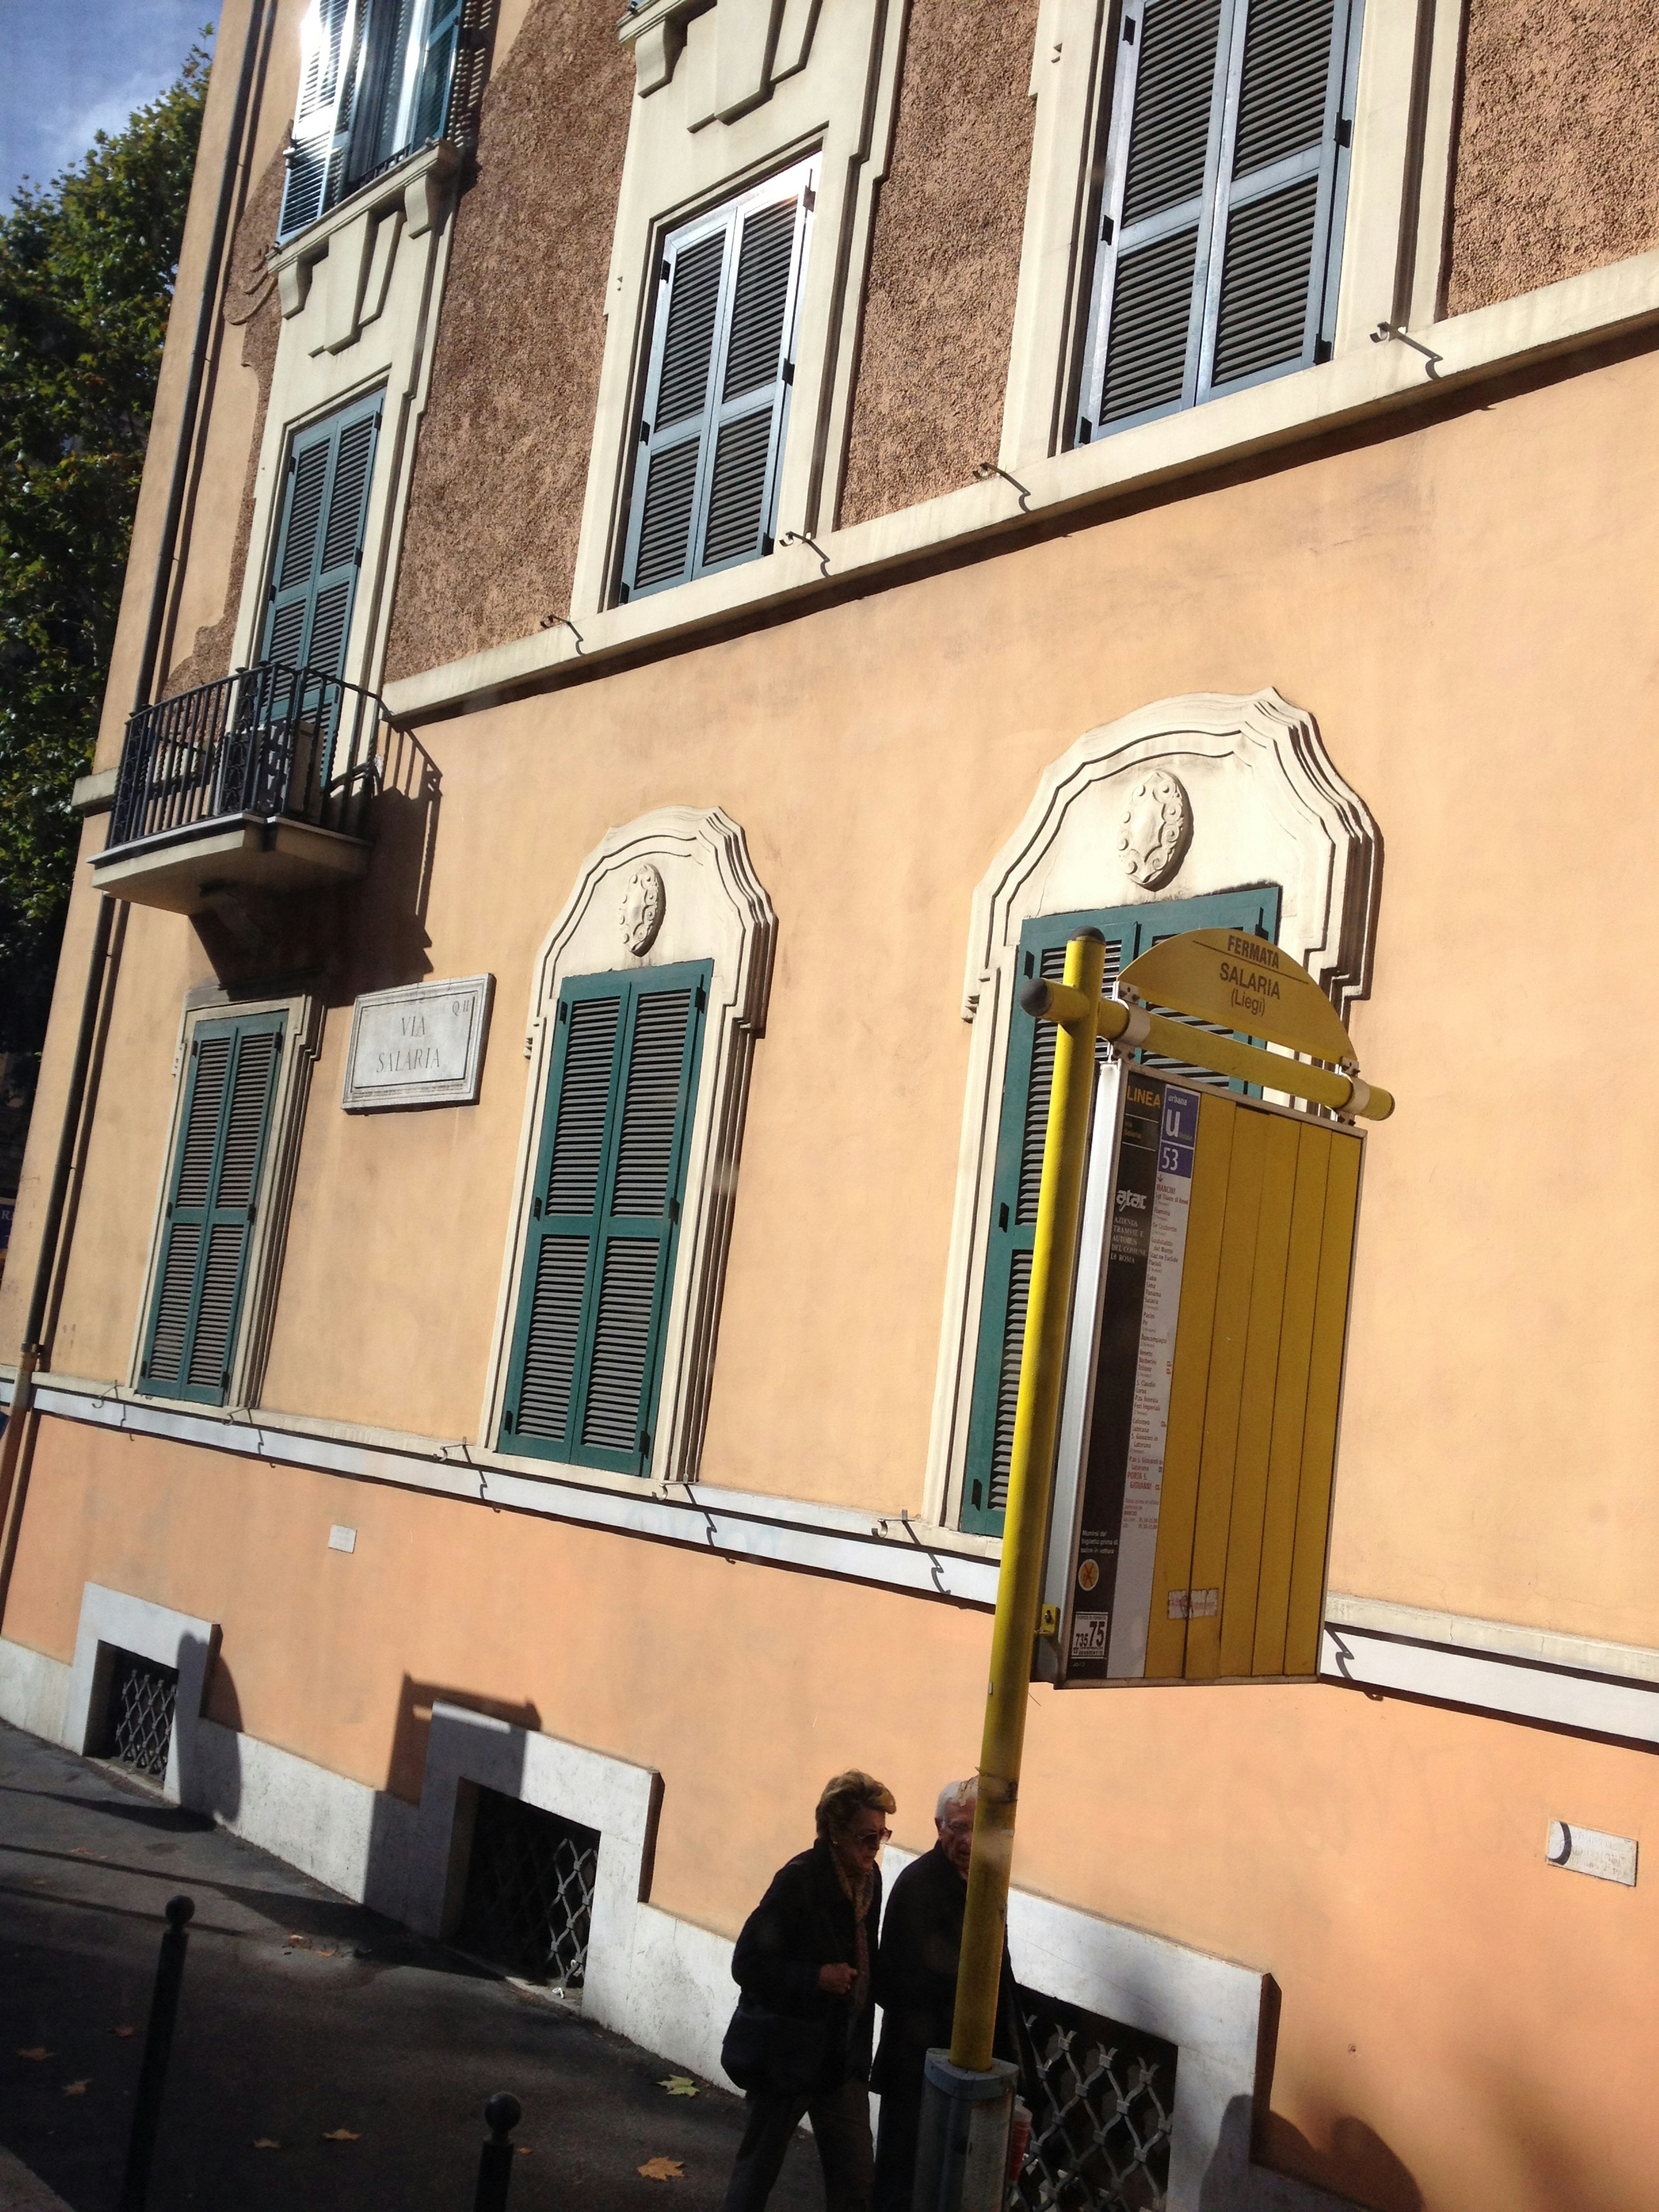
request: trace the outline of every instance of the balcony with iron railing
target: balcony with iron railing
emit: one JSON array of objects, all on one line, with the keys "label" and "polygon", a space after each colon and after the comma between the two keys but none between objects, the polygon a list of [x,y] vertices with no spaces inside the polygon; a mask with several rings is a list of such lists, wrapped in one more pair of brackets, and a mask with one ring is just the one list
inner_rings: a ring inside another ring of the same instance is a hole
[{"label": "balcony with iron railing", "polygon": [[98,886],[118,898],[188,914],[205,910],[228,888],[297,892],[362,874],[368,866],[367,808],[383,775],[389,726],[378,696],[331,675],[268,660],[141,709],[128,720],[108,841],[92,865]]}]

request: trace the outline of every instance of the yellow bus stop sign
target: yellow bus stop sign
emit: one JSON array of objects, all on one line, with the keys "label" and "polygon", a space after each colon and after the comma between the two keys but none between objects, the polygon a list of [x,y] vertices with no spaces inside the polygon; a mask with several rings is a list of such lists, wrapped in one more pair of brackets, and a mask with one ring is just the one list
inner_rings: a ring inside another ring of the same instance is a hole
[{"label": "yellow bus stop sign", "polygon": [[1154,945],[1121,971],[1118,982],[1130,987],[1146,1004],[1176,1011],[1333,1064],[1355,1061],[1352,1044],[1330,1000],[1310,974],[1280,948],[1252,935],[1225,929],[1202,929],[1170,937]]}]

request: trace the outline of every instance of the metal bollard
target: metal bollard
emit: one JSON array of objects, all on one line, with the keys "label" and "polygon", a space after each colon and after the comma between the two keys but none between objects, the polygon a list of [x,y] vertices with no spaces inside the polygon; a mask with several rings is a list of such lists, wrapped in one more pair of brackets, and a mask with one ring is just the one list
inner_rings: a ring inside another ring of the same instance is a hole
[{"label": "metal bollard", "polygon": [[180,1894],[171,1899],[164,1909],[168,1925],[162,1936],[118,2212],[145,2212],[150,2173],[188,1942],[187,1925],[195,1912],[192,1898]]},{"label": "metal bollard", "polygon": [[508,2137],[523,2116],[519,2100],[509,2093],[499,2093],[490,2098],[484,2109],[485,2120],[492,2133],[481,2148],[473,2212],[505,2212],[515,2150]]}]

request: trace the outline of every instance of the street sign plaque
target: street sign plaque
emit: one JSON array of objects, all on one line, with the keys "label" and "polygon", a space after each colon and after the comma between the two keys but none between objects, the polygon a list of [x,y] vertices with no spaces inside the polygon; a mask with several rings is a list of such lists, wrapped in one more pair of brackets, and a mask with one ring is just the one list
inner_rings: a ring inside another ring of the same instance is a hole
[{"label": "street sign plaque", "polygon": [[1205,929],[1180,933],[1154,945],[1121,971],[1118,988],[1128,987],[1147,1005],[1165,1007],[1333,1064],[1353,1061],[1353,1046],[1330,1000],[1310,974],[1280,948],[1246,933],[1224,929]]}]

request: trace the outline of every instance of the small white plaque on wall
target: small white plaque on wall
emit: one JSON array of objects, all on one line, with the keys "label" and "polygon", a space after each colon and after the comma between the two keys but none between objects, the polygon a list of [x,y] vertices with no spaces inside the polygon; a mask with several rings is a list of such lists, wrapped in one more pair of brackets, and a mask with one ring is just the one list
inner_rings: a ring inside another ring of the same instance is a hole
[{"label": "small white plaque on wall", "polygon": [[426,982],[363,995],[356,1001],[342,1103],[345,1110],[359,1112],[398,1107],[475,1103],[478,1097],[485,1039],[493,990],[493,975]]},{"label": "small white plaque on wall", "polygon": [[1547,1853],[1549,1864],[1626,1886],[1634,1886],[1637,1881],[1638,1841],[1556,1820],[1549,1823]]}]

